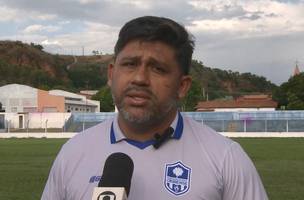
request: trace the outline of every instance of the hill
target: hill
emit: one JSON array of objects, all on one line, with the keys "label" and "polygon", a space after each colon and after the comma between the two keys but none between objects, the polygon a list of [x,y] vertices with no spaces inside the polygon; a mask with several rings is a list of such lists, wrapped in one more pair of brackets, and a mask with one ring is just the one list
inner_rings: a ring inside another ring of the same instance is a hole
[{"label": "hill", "polygon": [[[99,89],[106,84],[106,71],[108,63],[112,60],[112,55],[76,56],[58,55],[54,55],[43,51],[43,46],[35,44],[26,44],[19,41],[0,41],[0,86],[11,83],[17,83],[24,84],[43,89],[63,89],[74,92],[84,89]],[[194,79],[194,89],[196,86],[197,93],[200,93],[196,100],[209,99],[224,98],[228,96],[236,97],[244,94],[257,93],[270,93],[276,86],[263,77],[248,73],[242,73],[217,69],[204,66],[202,62],[194,60],[193,59],[191,73]]]},{"label": "hill", "polygon": [[51,89],[55,88],[68,90],[74,92],[88,87],[96,90],[105,84],[105,67],[112,57],[108,55],[102,56],[82,56],[54,55],[43,51],[43,47],[32,43],[30,44],[26,44],[19,41],[0,41],[0,86],[7,84],[14,83],[24,84],[43,89]]},{"label": "hill", "polygon": [[194,60],[192,64],[191,74],[194,79],[199,82],[201,87],[203,91],[203,95],[207,98],[207,94],[209,100],[228,97],[236,97],[247,94],[253,94],[262,93],[271,94],[272,92],[277,86],[269,81],[264,77],[249,73],[244,73],[234,72],[230,70],[223,70],[204,66],[202,62]]},{"label": "hill", "polygon": [[9,64],[13,65],[26,67],[30,67],[34,69],[41,69],[46,72],[52,77],[55,77],[60,75],[63,79],[67,78],[63,67],[68,63],[72,62],[72,56],[58,56],[47,53],[42,50],[43,46],[32,44],[26,44],[19,41],[14,42],[6,41],[0,41],[0,60]]}]

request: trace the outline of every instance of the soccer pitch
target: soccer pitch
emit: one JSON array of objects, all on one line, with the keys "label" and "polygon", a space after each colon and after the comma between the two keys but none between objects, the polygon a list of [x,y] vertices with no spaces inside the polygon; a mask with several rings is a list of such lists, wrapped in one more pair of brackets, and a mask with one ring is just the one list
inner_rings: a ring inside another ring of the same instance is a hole
[{"label": "soccer pitch", "polygon": [[[0,139],[0,200],[39,200],[52,163],[61,146],[67,139]],[[241,144],[254,162],[260,174],[267,192],[270,200],[302,200],[304,197],[304,192],[303,188],[304,182],[304,138],[238,138],[234,139]]]}]

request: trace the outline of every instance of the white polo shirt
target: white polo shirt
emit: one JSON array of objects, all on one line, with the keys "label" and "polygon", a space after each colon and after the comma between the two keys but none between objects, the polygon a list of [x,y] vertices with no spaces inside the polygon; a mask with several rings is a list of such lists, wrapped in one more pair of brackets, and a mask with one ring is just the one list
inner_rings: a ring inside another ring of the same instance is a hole
[{"label": "white polo shirt", "polygon": [[104,163],[107,157],[114,152],[122,152],[128,154],[134,162],[134,170],[131,183],[130,193],[128,199],[133,200],[171,200],[175,199],[192,200],[264,200],[268,199],[258,174],[253,164],[239,144],[217,133],[208,127],[178,113],[171,127],[175,129],[172,138],[156,150],[153,146],[154,140],[142,142],[126,139],[118,126],[117,117],[99,124],[77,135],[64,144],[53,165],[42,196],[42,200],[88,200],[92,199],[93,188],[97,186],[102,174]]}]

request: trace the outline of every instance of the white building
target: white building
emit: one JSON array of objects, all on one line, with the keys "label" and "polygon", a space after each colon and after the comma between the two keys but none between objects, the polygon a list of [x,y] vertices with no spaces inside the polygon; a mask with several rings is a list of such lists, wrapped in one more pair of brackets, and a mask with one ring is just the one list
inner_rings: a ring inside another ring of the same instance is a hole
[{"label": "white building", "polygon": [[77,94],[61,90],[51,90],[50,89],[49,94],[56,96],[61,96],[65,98],[65,112],[99,112],[100,110],[100,103],[99,101],[91,100],[82,95]]},{"label": "white building", "polygon": [[11,84],[0,87],[0,101],[4,112],[0,113],[0,129],[7,128],[17,129],[30,128],[46,128],[44,127],[55,128],[62,127],[70,116],[71,112],[80,112],[84,113],[93,112],[100,112],[100,102],[88,99],[84,96],[61,90],[57,90],[45,91],[28,86],[19,84]]},{"label": "white building", "polygon": [[38,110],[38,89],[29,86],[17,84],[11,84],[0,87],[0,101],[2,104],[2,109],[6,112],[34,112]]},{"label": "white building", "polygon": [[22,113],[45,112],[100,112],[100,102],[98,101],[88,99],[84,96],[61,90],[54,90],[46,91],[34,88],[29,86],[18,84],[11,84],[0,87],[0,101],[2,104],[2,108],[5,112],[10,113]]}]

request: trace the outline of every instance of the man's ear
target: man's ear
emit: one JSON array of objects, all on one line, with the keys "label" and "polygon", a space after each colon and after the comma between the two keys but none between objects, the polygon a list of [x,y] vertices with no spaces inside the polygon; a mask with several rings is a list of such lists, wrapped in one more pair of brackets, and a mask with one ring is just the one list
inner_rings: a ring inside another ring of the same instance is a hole
[{"label": "man's ear", "polygon": [[108,66],[107,77],[108,79],[107,84],[110,88],[112,84],[112,80],[113,72],[114,64],[112,63],[111,62]]},{"label": "man's ear", "polygon": [[178,95],[179,99],[180,99],[184,98],[187,94],[190,88],[192,83],[192,79],[190,75],[183,75],[181,78],[181,80],[179,88]]}]

